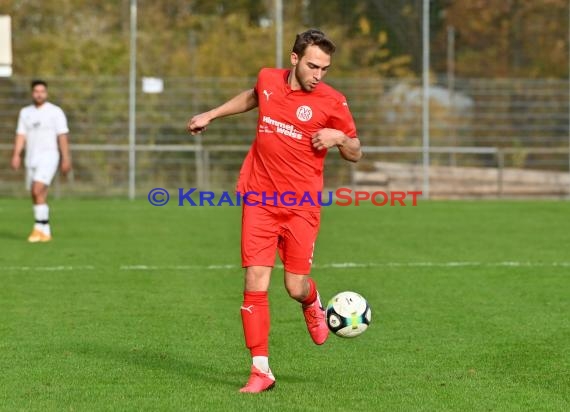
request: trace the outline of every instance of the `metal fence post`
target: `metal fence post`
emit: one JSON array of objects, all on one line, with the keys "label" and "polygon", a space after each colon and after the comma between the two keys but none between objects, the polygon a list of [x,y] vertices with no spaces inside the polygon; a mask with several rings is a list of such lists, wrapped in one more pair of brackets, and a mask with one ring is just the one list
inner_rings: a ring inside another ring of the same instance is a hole
[{"label": "metal fence post", "polygon": [[[455,104],[454,100],[455,82],[455,30],[453,26],[448,26],[447,31],[447,77],[448,99],[448,114],[449,130],[452,139],[451,146],[456,147],[457,145],[457,132],[455,126]],[[456,166],[456,153],[451,151],[449,161],[451,166]]]},{"label": "metal fence post", "polygon": [[352,162],[350,164],[350,181],[351,189],[354,191],[356,191],[356,187],[357,183],[356,178],[357,167],[356,163]]},{"label": "metal fence post", "polygon": [[504,185],[503,179],[504,165],[504,152],[501,148],[497,148],[497,165],[498,171],[497,175],[498,181],[497,180],[498,193],[498,197],[501,198],[503,197],[504,189],[503,185]]},{"label": "metal fence post", "polygon": [[275,0],[275,4],[276,36],[276,67],[280,68],[283,67],[283,0]]},{"label": "metal fence post", "polygon": [[210,173],[210,151],[207,149],[203,149],[203,166],[204,170],[203,170],[202,174],[204,181],[204,188],[208,190],[211,190]]},{"label": "metal fence post", "polygon": [[423,148],[422,152],[423,175],[423,192],[422,196],[428,200],[430,196],[430,125],[430,76],[430,26],[429,22],[430,6],[429,0],[423,0],[423,12],[422,35],[423,60],[422,89],[422,142]]},{"label": "metal fence post", "polygon": [[196,166],[195,164],[196,170],[196,184],[198,188],[203,188],[204,184],[204,176],[203,172],[204,172],[203,152],[204,152],[201,134],[196,134],[196,143],[195,160]]},{"label": "metal fence post", "polygon": [[128,196],[131,201],[135,198],[136,161],[136,100],[136,66],[137,14],[137,0],[130,0],[130,59],[129,82],[129,96],[128,137],[129,151],[128,155],[129,160],[128,179]]}]

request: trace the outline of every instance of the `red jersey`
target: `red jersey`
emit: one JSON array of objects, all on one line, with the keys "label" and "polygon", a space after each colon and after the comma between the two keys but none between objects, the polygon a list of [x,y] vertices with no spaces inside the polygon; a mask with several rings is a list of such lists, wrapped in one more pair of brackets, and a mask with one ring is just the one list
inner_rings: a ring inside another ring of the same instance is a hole
[{"label": "red jersey", "polygon": [[[328,150],[314,150],[311,140],[314,134],[324,128],[333,128],[341,131],[350,138],[356,138],[355,124],[344,96],[328,85],[321,82],[310,92],[291,89],[288,83],[289,69],[270,69],[266,68],[259,72],[255,89],[258,99],[259,114],[256,137],[245,159],[240,172],[237,189],[242,195],[248,192],[256,192],[246,197],[251,202],[256,201],[271,205],[283,206],[282,195],[288,201],[286,207],[298,209],[311,209],[318,208],[317,195],[323,188],[323,176],[324,160]],[[300,202],[307,192],[314,202]],[[323,197],[323,201],[328,201],[328,197]]]}]

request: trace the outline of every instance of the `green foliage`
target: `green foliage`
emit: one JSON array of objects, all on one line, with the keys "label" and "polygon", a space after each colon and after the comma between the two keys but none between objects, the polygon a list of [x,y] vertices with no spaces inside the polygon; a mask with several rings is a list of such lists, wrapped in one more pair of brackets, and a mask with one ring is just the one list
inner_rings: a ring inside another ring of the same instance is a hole
[{"label": "green foliage", "polygon": [[[269,0],[163,1],[138,0],[138,73],[165,76],[253,76],[261,66],[275,65],[273,2]],[[447,25],[453,25],[457,32],[457,73],[462,76],[495,77],[500,76],[563,77],[567,70],[567,25],[568,5],[565,0],[550,0],[541,2],[492,0],[470,1],[432,0],[430,23],[432,35],[432,65],[437,72],[445,70]],[[124,75],[128,74],[129,24],[129,0],[114,1],[110,0],[0,0],[0,12],[12,15],[14,35],[14,70],[16,75]],[[420,73],[421,65],[421,0],[291,0],[284,3],[284,56],[288,55],[295,34],[309,27],[318,27],[328,32],[340,46],[335,60],[336,74],[343,76],[407,76]]]},{"label": "green foliage", "polygon": [[[175,76],[254,76],[261,67],[275,65],[275,29],[272,20],[272,9],[263,2],[244,0],[240,1],[200,2],[192,3],[171,1],[159,2],[139,1],[138,24],[138,70],[141,75]],[[129,26],[129,13],[128,2],[55,0],[48,2],[34,1],[0,0],[0,8],[13,16],[14,44],[14,74],[27,76],[74,75],[124,75],[128,74]],[[340,22],[330,12],[342,9],[346,16],[346,7],[339,8],[340,2],[332,2],[328,9],[332,19],[321,25],[339,45],[339,52],[335,59],[336,75],[409,75],[409,58],[405,56],[394,56],[388,47],[386,33],[375,30],[363,30],[364,9],[356,8],[356,17]],[[298,14],[312,15],[315,11],[303,10],[302,2],[286,2],[285,16],[284,65],[288,65],[288,57],[295,34],[303,30],[314,21],[307,18],[306,24],[299,24]]]},{"label": "green foliage", "polygon": [[457,1],[452,3],[447,11],[446,21],[457,29],[457,72],[464,76],[495,77],[566,77],[568,72],[568,2],[564,0],[531,1],[517,0],[508,1],[498,0],[483,0],[479,1]]},{"label": "green foliage", "polygon": [[70,76],[87,74],[94,75],[127,73],[128,63],[128,47],[127,38],[121,29],[121,8],[115,1],[101,0],[95,2],[83,0],[78,1],[68,0],[34,1],[0,0],[0,9],[12,16],[14,59],[14,74],[35,76],[66,75]]}]

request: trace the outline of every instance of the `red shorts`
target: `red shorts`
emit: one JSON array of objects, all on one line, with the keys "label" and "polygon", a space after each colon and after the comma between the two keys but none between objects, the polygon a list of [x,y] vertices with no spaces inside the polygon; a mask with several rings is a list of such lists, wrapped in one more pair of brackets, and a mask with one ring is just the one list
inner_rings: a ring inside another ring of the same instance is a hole
[{"label": "red shorts", "polygon": [[265,205],[248,206],[244,205],[242,211],[242,236],[241,240],[242,260],[242,267],[257,266],[274,266],[275,253],[277,249],[284,266],[285,270],[292,273],[304,275],[310,273],[313,256],[314,246],[318,233],[320,221],[320,211],[296,210],[281,207]]}]

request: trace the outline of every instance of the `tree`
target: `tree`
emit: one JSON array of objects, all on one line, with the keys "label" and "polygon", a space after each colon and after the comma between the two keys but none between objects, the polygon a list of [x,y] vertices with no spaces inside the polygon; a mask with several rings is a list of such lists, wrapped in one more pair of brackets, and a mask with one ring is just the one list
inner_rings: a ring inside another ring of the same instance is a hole
[{"label": "tree", "polygon": [[524,77],[566,77],[568,68],[567,52],[568,14],[568,2],[564,0],[527,1],[521,0],[480,0],[476,1],[457,1],[452,3],[446,13],[446,22],[457,29],[457,74],[464,76],[497,77],[515,76]]}]

